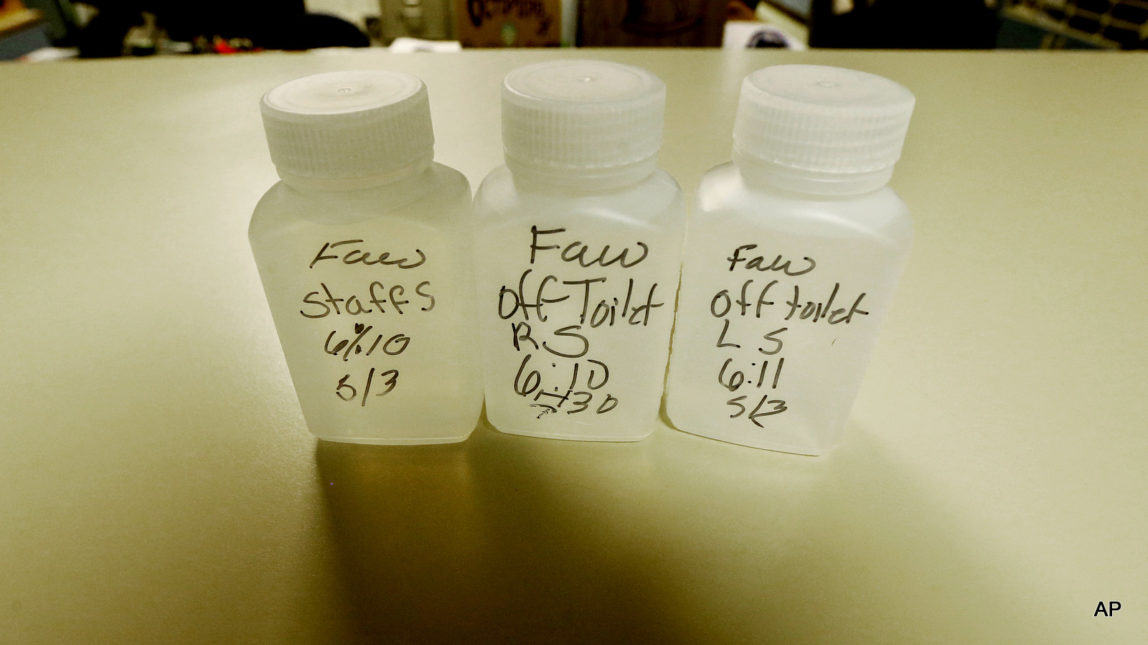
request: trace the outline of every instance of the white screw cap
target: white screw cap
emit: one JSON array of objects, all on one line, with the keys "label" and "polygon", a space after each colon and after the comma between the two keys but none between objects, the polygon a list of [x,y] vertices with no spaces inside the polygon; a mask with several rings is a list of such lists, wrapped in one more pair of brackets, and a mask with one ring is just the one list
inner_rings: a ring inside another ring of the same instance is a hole
[{"label": "white screw cap", "polygon": [[309,179],[348,179],[385,174],[416,162],[432,158],[434,142],[426,87],[418,77],[396,72],[363,70],[322,73],[287,82],[268,91],[261,101],[261,111],[271,157],[281,177]]},{"label": "white screw cap", "polygon": [[654,164],[661,145],[665,102],[665,85],[658,77],[641,68],[604,61],[563,60],[528,65],[512,71],[504,80],[502,91],[502,134],[506,157],[521,165],[545,169],[605,169],[645,163]]},{"label": "white screw cap", "polygon": [[891,175],[893,167],[899,158],[915,102],[913,94],[903,86],[883,77],[863,72],[835,67],[808,65],[781,65],[764,68],[749,75],[743,81],[734,129],[734,152],[767,162],[805,171],[840,174],[877,173]]}]

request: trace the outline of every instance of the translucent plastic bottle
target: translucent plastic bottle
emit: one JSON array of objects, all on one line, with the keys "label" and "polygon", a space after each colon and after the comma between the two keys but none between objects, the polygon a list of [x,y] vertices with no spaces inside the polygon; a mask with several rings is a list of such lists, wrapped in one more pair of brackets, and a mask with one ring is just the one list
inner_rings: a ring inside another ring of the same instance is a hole
[{"label": "translucent plastic bottle", "polygon": [[702,180],[688,231],[666,400],[668,418],[680,430],[738,444],[812,455],[821,454],[837,443],[863,376],[863,372],[911,245],[912,227],[907,207],[887,184],[898,159],[914,104],[914,96],[901,85],[874,75],[832,67],[789,65],[761,69],[744,79],[734,133],[733,162],[714,168]]},{"label": "translucent plastic bottle", "polygon": [[525,66],[505,78],[502,97],[502,126],[507,165],[492,171],[476,193],[476,265],[487,418],[495,428],[507,433],[574,440],[631,441],[643,438],[655,429],[664,382],[684,222],[684,208],[678,184],[655,164],[661,141],[665,94],[663,82],[644,70],[611,62],[563,61]]},{"label": "translucent plastic bottle", "polygon": [[271,89],[262,100],[262,113],[271,156],[282,180],[268,191],[255,210],[248,235],[303,413],[312,432],[321,439],[361,443],[400,444],[457,442],[466,439],[476,425],[481,407],[481,382],[473,323],[473,289],[469,243],[470,188],[463,174],[433,162],[433,137],[425,85],[414,76],[380,71],[354,71],[312,75]]}]

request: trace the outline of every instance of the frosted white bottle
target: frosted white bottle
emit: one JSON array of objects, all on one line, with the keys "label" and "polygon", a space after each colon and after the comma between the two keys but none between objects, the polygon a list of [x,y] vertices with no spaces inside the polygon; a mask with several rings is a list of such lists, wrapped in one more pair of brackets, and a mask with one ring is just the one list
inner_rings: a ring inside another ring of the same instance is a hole
[{"label": "frosted white bottle", "polygon": [[414,76],[380,71],[353,71],[312,75],[274,88],[263,97],[262,112],[271,156],[282,180],[265,194],[251,218],[249,238],[297,395],[310,430],[321,439],[371,444],[412,444],[458,442],[467,438],[477,423],[481,407],[481,382],[473,323],[473,287],[469,245],[470,188],[463,174],[433,162],[433,137],[425,85]]},{"label": "frosted white bottle", "polygon": [[746,446],[813,455],[824,453],[838,442],[863,376],[863,372],[911,245],[912,226],[907,207],[887,184],[898,159],[914,104],[914,96],[901,85],[874,75],[832,67],[787,65],[761,69],[744,79],[734,133],[733,162],[713,169],[703,178],[697,193],[696,209],[689,224],[666,399],[667,413],[673,425],[684,431]]},{"label": "frosted white bottle", "polygon": [[631,441],[646,437],[657,425],[670,337],[684,223],[684,206],[677,182],[655,166],[661,142],[665,94],[663,82],[643,69],[612,63],[574,60],[529,65],[508,74],[502,92],[502,126],[507,165],[494,170],[480,186],[475,199],[478,306],[488,421],[498,430],[514,434],[574,440]]}]

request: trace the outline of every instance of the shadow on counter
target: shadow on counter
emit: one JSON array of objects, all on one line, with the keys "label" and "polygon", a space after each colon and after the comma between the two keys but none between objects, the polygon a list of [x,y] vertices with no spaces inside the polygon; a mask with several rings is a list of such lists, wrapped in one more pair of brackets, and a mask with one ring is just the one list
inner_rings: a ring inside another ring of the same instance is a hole
[{"label": "shadow on counter", "polygon": [[654,642],[658,643],[809,642],[919,642],[939,637],[966,641],[998,637],[1003,624],[1015,634],[1056,634],[1020,594],[1027,581],[1002,582],[1001,575],[1024,572],[981,535],[966,513],[954,513],[953,500],[929,499],[928,473],[907,471],[872,432],[855,426],[842,446],[822,459],[741,448],[661,428],[645,441],[627,444],[565,442],[509,436],[490,429],[484,422],[465,444],[412,448],[378,447],[318,442],[315,455],[342,583],[350,600],[351,630],[366,642]]},{"label": "shadow on counter", "polygon": [[483,422],[466,443],[415,447],[369,446],[318,441],[315,455],[342,579],[345,586],[355,633],[367,642],[614,642],[685,642],[658,605],[659,593],[648,584],[650,554],[634,553],[626,541],[617,541],[593,521],[597,500],[587,500],[579,490],[560,491],[536,462],[574,451],[601,462],[632,458],[642,445],[576,444],[507,436],[492,430]]}]

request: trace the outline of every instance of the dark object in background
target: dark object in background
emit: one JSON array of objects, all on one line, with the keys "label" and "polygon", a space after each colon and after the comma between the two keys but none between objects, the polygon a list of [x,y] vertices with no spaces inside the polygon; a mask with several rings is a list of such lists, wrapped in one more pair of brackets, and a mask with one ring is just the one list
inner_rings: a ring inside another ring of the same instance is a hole
[{"label": "dark object in background", "polygon": [[767,31],[759,31],[752,36],[746,44],[746,48],[787,48],[788,44],[783,36],[779,33]]},{"label": "dark object in background", "polygon": [[369,37],[351,23],[338,17],[326,14],[306,13],[282,21],[272,30],[267,30],[260,34],[258,40],[252,39],[256,46],[265,49],[294,50],[303,50],[327,47],[369,47],[370,43]]},{"label": "dark object in background", "polygon": [[1148,49],[1148,41],[1141,34],[1148,34],[1148,3],[1143,0],[1004,0],[1000,13],[1001,28],[997,41],[998,48],[1018,49],[1031,48],[1055,49]]},{"label": "dark object in background", "polygon": [[98,58],[117,57],[123,54],[125,38],[132,27],[142,25],[144,21],[139,3],[111,1],[107,2],[89,2],[99,11],[78,34],[76,43],[81,58]]},{"label": "dark object in background", "polygon": [[78,43],[81,57],[113,57],[122,55],[125,38],[132,27],[144,24],[143,13],[148,12],[155,16],[157,25],[173,41],[186,42],[241,39],[247,41],[256,49],[304,50],[322,47],[367,47],[370,43],[368,37],[354,25],[334,16],[307,13],[302,0],[248,0],[234,3],[221,0],[163,2],[159,0],[97,0],[88,2],[99,12],[79,35]]},{"label": "dark object in background", "polygon": [[624,46],[721,47],[727,0],[582,0],[579,4],[580,22],[578,44],[585,47]]},{"label": "dark object in background", "polygon": [[853,11],[838,15],[833,12],[833,0],[813,0],[811,9],[809,43],[810,47],[827,48],[899,49],[991,49],[995,46],[998,23],[995,11],[986,7],[983,0],[876,0],[869,6],[862,0],[855,2]]}]

